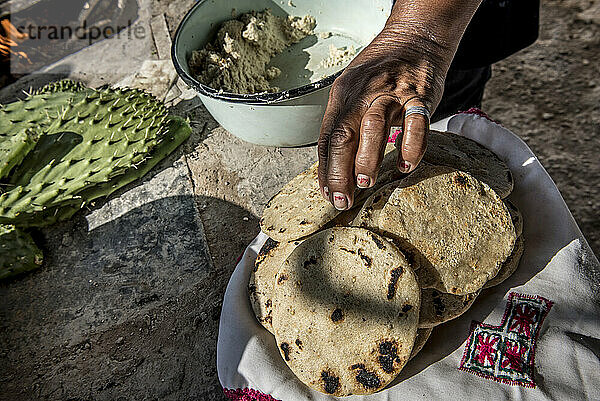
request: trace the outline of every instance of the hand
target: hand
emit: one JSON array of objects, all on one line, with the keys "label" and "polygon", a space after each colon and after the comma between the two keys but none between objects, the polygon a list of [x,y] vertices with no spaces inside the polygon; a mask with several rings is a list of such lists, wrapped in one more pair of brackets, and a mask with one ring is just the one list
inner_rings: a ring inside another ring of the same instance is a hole
[{"label": "hand", "polygon": [[[418,114],[412,114],[404,118],[405,111],[412,106],[423,106],[433,113],[442,96],[444,79],[463,31],[480,1],[454,0],[437,1],[431,0],[428,8],[421,5],[416,6],[409,1],[397,1],[393,12],[384,29],[349,65],[333,84],[322,124],[318,146],[319,160],[319,183],[324,197],[330,200],[337,209],[344,210],[352,207],[355,187],[368,188],[375,184],[391,126],[403,126],[403,136],[396,141],[399,148],[397,166],[401,172],[410,173],[419,163],[425,151],[429,125],[428,117]],[[439,3],[472,3],[474,7],[465,21],[446,9],[432,11],[430,7],[440,7]],[[438,36],[427,27],[442,24],[444,34]],[[457,20],[465,22],[457,35]],[[444,23],[454,18],[450,26]]]}]

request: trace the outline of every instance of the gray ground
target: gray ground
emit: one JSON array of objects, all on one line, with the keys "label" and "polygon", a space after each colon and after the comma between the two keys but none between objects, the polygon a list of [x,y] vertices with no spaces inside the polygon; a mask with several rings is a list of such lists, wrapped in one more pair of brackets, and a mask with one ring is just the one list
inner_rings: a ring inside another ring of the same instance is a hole
[{"label": "gray ground", "polygon": [[[193,119],[193,137],[145,178],[124,189],[104,203],[76,216],[73,220],[35,233],[47,257],[44,269],[0,286],[0,400],[65,399],[130,400],[154,399],[179,400],[186,399],[223,400],[215,369],[216,336],[223,292],[238,256],[258,231],[258,217],[266,202],[282,185],[317,159],[314,147],[287,149],[258,147],[240,141],[220,128],[196,99],[180,103],[173,112]],[[600,248],[600,225],[597,202],[600,178],[600,64],[600,14],[590,12],[591,1],[545,1],[541,37],[535,45],[496,65],[484,101],[484,110],[525,139],[551,174],[597,255]],[[172,30],[193,1],[155,1],[154,13],[165,12]]]},{"label": "gray ground", "polygon": [[542,27],[538,41],[532,46],[494,66],[493,77],[487,87],[482,108],[496,119],[522,137],[533,150],[556,183],[565,200],[596,255],[600,254],[600,213],[598,200],[600,196],[600,71],[600,2],[570,0],[566,1],[544,1],[542,8]]}]

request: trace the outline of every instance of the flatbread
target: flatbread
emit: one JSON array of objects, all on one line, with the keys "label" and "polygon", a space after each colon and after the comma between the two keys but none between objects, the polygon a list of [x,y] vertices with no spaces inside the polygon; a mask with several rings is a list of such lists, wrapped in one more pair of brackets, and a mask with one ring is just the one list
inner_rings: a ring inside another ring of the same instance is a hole
[{"label": "flatbread", "polygon": [[248,286],[248,292],[250,301],[257,320],[272,334],[272,302],[271,295],[276,275],[285,260],[291,253],[302,241],[282,242],[277,242],[269,238],[262,247],[256,259],[253,271],[251,273]]},{"label": "flatbread", "polygon": [[422,263],[420,253],[414,249],[411,245],[402,239],[386,236],[386,233],[381,231],[378,226],[379,217],[380,213],[391,194],[399,184],[399,182],[393,182],[384,186],[371,195],[365,202],[356,216],[350,225],[354,227],[366,228],[382,236],[397,246],[408,260],[413,270],[418,271]]},{"label": "flatbread", "polygon": [[[279,242],[288,242],[303,238],[320,230],[342,213],[333,207],[331,203],[322,197],[318,182],[318,161],[308,169],[295,177],[280,190],[266,205],[260,223],[261,230],[273,239]],[[395,155],[385,155],[383,166],[394,166],[394,168],[386,167],[386,172],[380,177],[372,188],[366,189],[358,189],[355,194],[354,209],[378,189],[385,184],[402,176],[395,167]]]},{"label": "flatbread", "polygon": [[[427,149],[422,161],[422,166],[435,165],[448,166],[468,173],[477,179],[486,183],[497,192],[501,198],[507,197],[512,191],[515,184],[509,167],[491,151],[471,139],[449,132],[430,131]],[[384,186],[376,192],[385,196],[387,191],[382,190],[392,182],[402,178],[405,174],[399,173],[396,166],[398,151],[392,144],[387,144],[385,155],[380,168],[377,182],[378,186]],[[377,219],[378,208],[374,206],[367,199],[352,226],[374,228],[373,221]],[[373,207],[373,216],[371,217],[369,211]]]},{"label": "flatbread", "polygon": [[[435,130],[430,132],[426,151],[421,162],[423,164],[448,166],[468,173],[477,179],[486,183],[502,198],[506,198],[512,191],[514,186],[514,180],[511,172],[507,165],[495,153],[469,138],[448,132],[440,132]],[[393,144],[387,144],[384,157],[381,164],[375,188],[381,187],[404,177],[406,174],[400,173],[396,167],[398,155],[398,151]]]},{"label": "flatbread", "polygon": [[392,193],[397,186],[392,182],[379,189],[374,193],[365,201],[357,215],[351,224],[352,226],[366,228],[372,230],[378,230],[378,223],[379,215],[384,206]]},{"label": "flatbread", "polygon": [[514,186],[514,182],[511,171],[506,164],[494,153],[488,149],[474,141],[463,136],[448,132],[431,131],[428,140],[427,149],[422,161],[435,165],[442,165],[451,167],[468,173],[477,179],[487,184],[502,198],[506,198],[512,191]]},{"label": "flatbread", "polygon": [[331,203],[322,197],[318,182],[318,163],[314,163],[310,168],[294,178],[288,183],[267,203],[260,221],[261,230],[273,239],[279,242],[289,242],[309,235],[319,230],[340,213]]},{"label": "flatbread", "polygon": [[422,349],[428,340],[434,328],[419,328],[417,331],[417,335],[409,360],[412,360]]},{"label": "flatbread", "polygon": [[[336,224],[333,220],[342,213],[334,208],[331,203],[322,197],[318,182],[318,161],[311,166],[311,167],[294,178],[281,189],[266,205],[260,223],[261,230],[273,239],[279,242],[288,242],[303,238],[320,230]],[[367,198],[384,185],[401,178],[404,174],[400,173],[396,168],[397,152],[393,145],[388,144],[385,149],[380,173],[373,187],[366,189],[356,189],[353,210],[345,212],[347,216],[351,215]]]},{"label": "flatbread", "polygon": [[523,217],[521,213],[517,207],[510,201],[505,199],[504,201],[511,216],[511,219],[515,228],[515,232],[517,237],[521,236],[523,229]]},{"label": "flatbread", "polygon": [[519,266],[520,260],[524,251],[524,241],[522,236],[518,237],[516,242],[512,253],[504,263],[501,268],[498,274],[484,285],[484,289],[486,289],[500,284],[510,277],[516,270]]},{"label": "flatbread", "polygon": [[436,289],[428,288],[430,289],[422,289],[421,297],[422,301],[421,306],[419,324],[419,328],[431,328],[456,318],[460,316],[470,308],[477,297],[479,293],[468,294],[464,295],[456,295],[438,292]]},{"label": "flatbread", "polygon": [[331,395],[370,394],[382,389],[396,377],[410,356],[416,336],[420,303],[420,291],[414,274],[403,255],[395,246],[376,234],[365,229],[336,227],[322,231],[308,238],[292,252],[277,275],[273,293],[273,327],[278,347],[284,360],[299,379],[313,389]]},{"label": "flatbread", "polygon": [[434,287],[442,292],[463,295],[476,292],[481,289],[486,282],[497,274],[502,264],[512,251],[516,237],[514,227],[507,208],[498,196],[488,185],[477,180],[467,173],[444,167],[428,167],[402,181],[389,198],[380,214],[378,225],[379,229],[391,237],[404,241],[420,253],[419,262],[423,263],[419,270],[425,269]]}]

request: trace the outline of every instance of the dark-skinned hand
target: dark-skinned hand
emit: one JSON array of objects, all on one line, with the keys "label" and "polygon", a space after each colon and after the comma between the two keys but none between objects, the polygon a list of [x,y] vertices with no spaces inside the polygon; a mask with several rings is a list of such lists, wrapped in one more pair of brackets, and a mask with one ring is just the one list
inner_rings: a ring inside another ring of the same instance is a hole
[{"label": "dark-skinned hand", "polygon": [[418,1],[398,0],[393,8],[392,13],[381,33],[356,57],[333,83],[322,124],[318,146],[319,160],[319,183],[323,196],[330,200],[338,210],[344,210],[352,207],[355,188],[369,188],[375,184],[391,126],[403,126],[402,136],[397,139],[398,153],[397,167],[401,172],[408,173],[414,170],[425,153],[430,120],[422,114],[411,114],[404,118],[405,111],[413,106],[424,106],[433,114],[442,96],[445,77],[461,37],[480,0],[438,0]]}]

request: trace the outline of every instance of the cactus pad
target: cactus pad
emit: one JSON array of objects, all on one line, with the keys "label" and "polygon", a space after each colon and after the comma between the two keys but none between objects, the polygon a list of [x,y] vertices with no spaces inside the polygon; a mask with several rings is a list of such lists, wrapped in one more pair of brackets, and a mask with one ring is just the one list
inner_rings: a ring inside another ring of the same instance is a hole
[{"label": "cactus pad", "polygon": [[[27,154],[32,150],[36,143],[38,138],[34,129],[26,128],[25,129],[12,133],[7,134],[0,132],[0,179],[6,177],[13,168],[21,163]],[[4,191],[0,188],[0,194]]]},{"label": "cactus pad", "polygon": [[22,226],[43,226],[66,220],[73,216],[76,212],[80,211],[85,204],[101,197],[109,195],[120,188],[143,176],[188,138],[191,133],[191,129],[188,123],[184,120],[178,117],[169,117],[168,122],[168,134],[164,137],[144,160],[124,173],[106,182],[85,190],[80,193],[80,197],[72,202],[56,207],[49,207],[40,213],[32,214],[23,214],[14,220],[15,224]]},{"label": "cactus pad", "polygon": [[25,272],[33,270],[41,266],[43,259],[43,255],[41,251],[35,244],[30,235],[11,225],[0,225],[0,280]]},{"label": "cactus pad", "polygon": [[0,132],[37,126],[43,135],[24,160],[12,173],[5,192],[0,197],[0,223],[26,225],[44,225],[73,214],[70,209],[79,209],[92,199],[109,194],[126,183],[140,176],[136,169],[157,157],[161,158],[167,155],[155,149],[169,149],[168,143],[180,143],[189,136],[190,130],[187,123],[168,119],[164,105],[146,92],[130,89],[85,89],[74,83],[60,82],[43,88],[24,100],[6,105],[0,112]]},{"label": "cactus pad", "polygon": [[61,81],[53,82],[49,83],[43,87],[33,92],[33,94],[53,93],[58,92],[64,92],[68,91],[73,92],[77,92],[85,90],[86,88],[82,83],[71,80],[66,79]]}]

